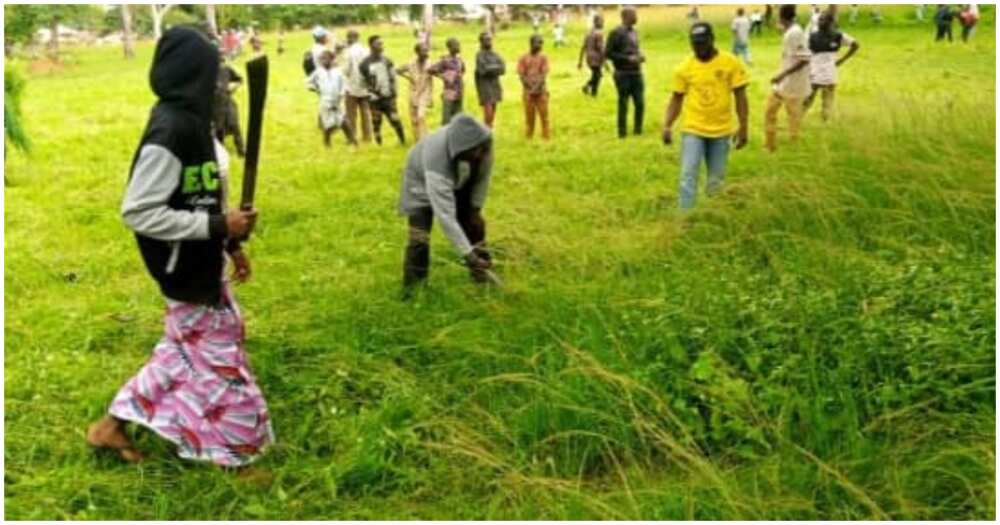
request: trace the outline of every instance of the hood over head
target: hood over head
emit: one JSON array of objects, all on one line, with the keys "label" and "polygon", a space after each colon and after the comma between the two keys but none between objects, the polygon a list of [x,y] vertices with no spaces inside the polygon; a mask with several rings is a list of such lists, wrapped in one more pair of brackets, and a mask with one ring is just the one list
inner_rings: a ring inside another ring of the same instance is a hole
[{"label": "hood over head", "polygon": [[463,152],[474,148],[492,139],[492,133],[490,129],[470,116],[460,113],[452,118],[447,128],[446,132],[448,156],[453,159],[459,154]]},{"label": "hood over head", "polygon": [[219,51],[213,46],[205,35],[194,28],[181,26],[172,28],[165,32],[157,44],[149,77],[152,89],[163,104],[192,112],[205,119],[211,119],[214,95],[220,63]]}]

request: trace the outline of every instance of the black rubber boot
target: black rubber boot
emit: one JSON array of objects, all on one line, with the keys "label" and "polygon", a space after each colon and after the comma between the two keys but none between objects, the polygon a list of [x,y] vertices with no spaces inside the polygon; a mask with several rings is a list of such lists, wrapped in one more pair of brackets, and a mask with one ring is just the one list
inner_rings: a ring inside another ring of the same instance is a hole
[{"label": "black rubber boot", "polygon": [[427,279],[429,272],[429,268],[430,246],[428,242],[411,238],[407,245],[405,252],[403,284],[408,288],[423,282]]}]

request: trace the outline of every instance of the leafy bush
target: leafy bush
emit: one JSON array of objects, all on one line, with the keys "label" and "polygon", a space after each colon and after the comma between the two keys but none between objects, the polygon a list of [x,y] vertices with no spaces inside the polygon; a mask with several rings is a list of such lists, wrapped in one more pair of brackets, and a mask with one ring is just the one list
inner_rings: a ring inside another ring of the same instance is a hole
[{"label": "leafy bush", "polygon": [[26,81],[23,75],[9,60],[5,65],[4,83],[5,87],[4,123],[5,135],[5,140],[21,151],[28,152],[31,148],[31,143],[23,125],[23,119],[21,111],[21,100],[25,87]]}]

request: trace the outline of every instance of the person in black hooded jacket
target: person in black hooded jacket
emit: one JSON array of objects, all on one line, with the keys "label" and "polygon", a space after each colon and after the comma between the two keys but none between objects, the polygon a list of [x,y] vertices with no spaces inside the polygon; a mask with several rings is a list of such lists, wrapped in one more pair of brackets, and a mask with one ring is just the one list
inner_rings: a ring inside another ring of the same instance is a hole
[{"label": "person in black hooded jacket", "polygon": [[212,135],[213,101],[220,64],[219,53],[203,34],[191,28],[179,27],[167,31],[158,41],[150,74],[150,85],[158,97],[133,160],[121,211],[124,222],[134,233],[143,261],[167,300],[166,333],[143,368],[119,390],[106,415],[88,429],[87,438],[92,446],[116,449],[124,460],[137,461],[143,458],[122,431],[126,422],[135,422],[176,443],[180,456],[227,466],[241,466],[253,461],[273,438],[265,401],[251,374],[243,346],[243,321],[223,274],[226,252],[235,265],[234,278],[242,283],[250,276],[250,265],[238,242],[254,228],[256,211],[227,210],[225,201],[228,156]]}]

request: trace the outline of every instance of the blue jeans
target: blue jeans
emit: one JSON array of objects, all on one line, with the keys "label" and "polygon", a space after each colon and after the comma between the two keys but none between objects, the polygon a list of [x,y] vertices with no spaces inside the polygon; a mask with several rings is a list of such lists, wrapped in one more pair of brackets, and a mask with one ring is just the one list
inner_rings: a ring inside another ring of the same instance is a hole
[{"label": "blue jeans", "polygon": [[706,193],[713,196],[720,188],[724,180],[731,136],[715,138],[704,137],[688,133],[682,133],[681,148],[681,168],[679,198],[679,207],[684,210],[692,208],[695,204],[697,193],[698,178],[702,159],[706,161],[708,172]]},{"label": "blue jeans", "polygon": [[749,48],[749,43],[741,43],[734,41],[732,51],[734,55],[738,57],[742,57],[743,61],[748,65],[752,63],[751,60]]}]

